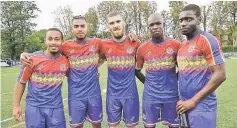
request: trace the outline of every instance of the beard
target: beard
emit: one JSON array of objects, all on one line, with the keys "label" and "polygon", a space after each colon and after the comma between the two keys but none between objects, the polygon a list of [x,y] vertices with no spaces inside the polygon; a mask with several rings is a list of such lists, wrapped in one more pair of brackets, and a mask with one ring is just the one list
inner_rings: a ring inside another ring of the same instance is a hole
[{"label": "beard", "polygon": [[[116,28],[118,29],[116,29],[114,31],[112,30],[111,31],[114,38],[119,40],[120,39],[124,36],[124,29],[122,27],[122,31],[119,30],[121,29]],[[121,32],[118,32],[116,30],[117,30]],[[116,31],[116,32],[114,32],[115,31]]]}]

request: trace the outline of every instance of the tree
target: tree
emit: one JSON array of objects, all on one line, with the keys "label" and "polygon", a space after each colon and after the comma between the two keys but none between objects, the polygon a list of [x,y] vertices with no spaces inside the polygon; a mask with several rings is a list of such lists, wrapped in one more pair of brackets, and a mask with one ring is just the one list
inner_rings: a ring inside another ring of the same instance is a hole
[{"label": "tree", "polygon": [[205,6],[201,6],[202,21],[204,31],[208,30],[207,29],[208,23],[208,19],[210,19],[210,16],[211,6],[203,5]]},{"label": "tree", "polygon": [[[8,55],[8,57],[10,57],[14,60],[16,60],[17,55],[26,49],[26,36],[30,34],[35,26],[37,25],[31,21],[37,17],[36,12],[40,11],[35,2],[33,1],[2,1],[1,4],[2,9],[1,14],[2,18],[1,19],[1,25],[2,31],[1,36],[2,42],[1,46],[3,54]],[[8,50],[6,52],[5,48],[6,49]]]},{"label": "tree", "polygon": [[97,36],[97,32],[99,24],[98,23],[98,19],[97,12],[95,8],[96,7],[93,7],[89,8],[85,15],[86,21],[87,19],[88,29],[88,34],[86,34],[90,37],[94,37]]},{"label": "tree", "polygon": [[171,35],[172,35],[171,26],[170,25],[172,22],[170,15],[171,14],[167,11],[163,10],[161,13],[161,14],[163,18],[164,26],[163,25],[165,37],[166,35],[167,37]]},{"label": "tree", "polygon": [[32,52],[38,51],[40,50],[44,50],[45,48],[45,38],[47,30],[45,29],[41,29],[41,30],[33,32],[29,35],[26,38],[27,45],[26,50],[26,51],[31,53]]},{"label": "tree", "polygon": [[127,10],[123,8],[126,7],[124,2],[118,1],[104,1],[100,2],[97,6],[97,12],[99,21],[100,27],[102,31],[105,31],[107,27],[107,16],[109,13],[109,12],[113,11],[117,11],[121,13],[125,10]]},{"label": "tree", "polygon": [[59,6],[53,13],[55,15],[55,19],[54,21],[55,23],[55,27],[59,28],[62,32],[64,34],[64,38],[67,40],[68,39],[73,38],[72,29],[72,25],[71,27],[72,23],[73,13],[71,7],[67,5],[68,6],[61,7],[63,6]]},{"label": "tree", "polygon": [[183,36],[182,38],[182,35],[180,31],[179,20],[179,15],[181,11],[181,9],[188,3],[181,1],[169,1],[170,13],[172,21],[172,25],[171,23],[172,29],[172,34],[173,38],[177,39],[178,40],[182,40]]}]

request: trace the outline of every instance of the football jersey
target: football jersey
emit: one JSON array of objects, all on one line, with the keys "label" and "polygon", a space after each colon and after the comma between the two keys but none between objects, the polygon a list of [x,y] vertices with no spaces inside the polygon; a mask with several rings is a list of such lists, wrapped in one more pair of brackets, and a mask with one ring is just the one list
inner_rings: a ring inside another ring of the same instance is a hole
[{"label": "football jersey", "polygon": [[177,82],[176,63],[176,58],[177,54],[180,44],[179,42],[173,39],[167,39],[162,42],[158,43],[151,40],[149,40],[145,42],[138,48],[137,55],[136,68],[137,70],[141,70],[144,64],[146,71],[143,96],[143,102],[163,103],[176,102],[178,99],[178,86]]},{"label": "football jersey", "polygon": [[77,100],[97,95],[101,93],[98,75],[98,70],[99,50],[99,45],[101,41],[101,39],[95,38],[89,38],[84,44],[80,43],[78,43],[74,40],[70,40],[65,42],[62,46],[60,50],[67,56],[70,64],[70,67],[68,77],[68,96],[69,100],[71,99],[75,99]]},{"label": "football jersey", "polygon": [[112,40],[113,39],[109,39],[107,40],[103,40],[101,43],[101,56],[107,60],[108,71],[107,90],[107,96],[113,97],[116,98],[130,98],[137,97],[138,95],[136,84],[135,73],[135,57],[136,51],[140,43],[139,41],[133,42],[132,43],[129,39],[125,39],[124,41],[118,43]]},{"label": "football jersey", "polygon": [[[179,69],[179,77],[180,89],[180,93],[182,100],[187,100],[191,98],[203,88],[211,78],[213,73],[212,72],[210,68],[212,66],[224,63],[223,54],[221,48],[219,44],[220,44],[215,37],[208,33],[202,31],[195,36],[190,40],[183,42],[181,47],[178,52],[177,60]],[[216,96],[214,92],[213,92],[198,103],[196,107],[198,111],[206,111],[216,109]]]},{"label": "football jersey", "polygon": [[33,68],[26,67],[22,67],[18,80],[19,82],[24,84],[28,82],[28,87],[26,99],[26,103],[32,105],[32,106],[43,107],[52,108],[63,107],[61,92],[61,89],[64,77],[67,75],[69,68],[69,63],[66,57],[61,55],[55,58],[50,57],[46,55],[45,55],[43,51],[40,51],[30,54],[30,60],[33,64]]}]

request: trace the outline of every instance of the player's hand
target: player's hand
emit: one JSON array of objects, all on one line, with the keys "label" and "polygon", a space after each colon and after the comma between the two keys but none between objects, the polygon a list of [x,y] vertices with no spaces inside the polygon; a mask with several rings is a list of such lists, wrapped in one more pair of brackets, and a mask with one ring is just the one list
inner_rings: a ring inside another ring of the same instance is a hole
[{"label": "player's hand", "polygon": [[20,106],[14,106],[13,109],[13,117],[17,122],[21,122],[22,120],[22,110]]},{"label": "player's hand", "polygon": [[128,36],[129,40],[133,42],[137,42],[136,41],[138,38],[135,34],[131,33],[129,33]]},{"label": "player's hand", "polygon": [[21,64],[24,66],[26,66],[30,68],[31,68],[33,64],[31,62],[29,59],[30,58],[28,54],[29,53],[25,53],[25,52],[21,54],[20,57]]},{"label": "player's hand", "polygon": [[185,101],[180,100],[177,102],[176,109],[178,113],[182,114],[188,110],[189,110],[193,109],[196,105],[197,104],[194,100],[190,99]]}]

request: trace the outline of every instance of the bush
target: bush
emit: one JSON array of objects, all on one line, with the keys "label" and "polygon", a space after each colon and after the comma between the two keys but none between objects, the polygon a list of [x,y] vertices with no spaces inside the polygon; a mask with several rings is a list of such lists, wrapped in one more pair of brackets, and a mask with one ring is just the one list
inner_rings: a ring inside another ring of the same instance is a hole
[{"label": "bush", "polygon": [[222,46],[224,54],[225,53],[233,52],[233,46],[234,48],[234,52],[236,52],[237,50],[237,46],[229,45],[224,45],[226,46]]}]

